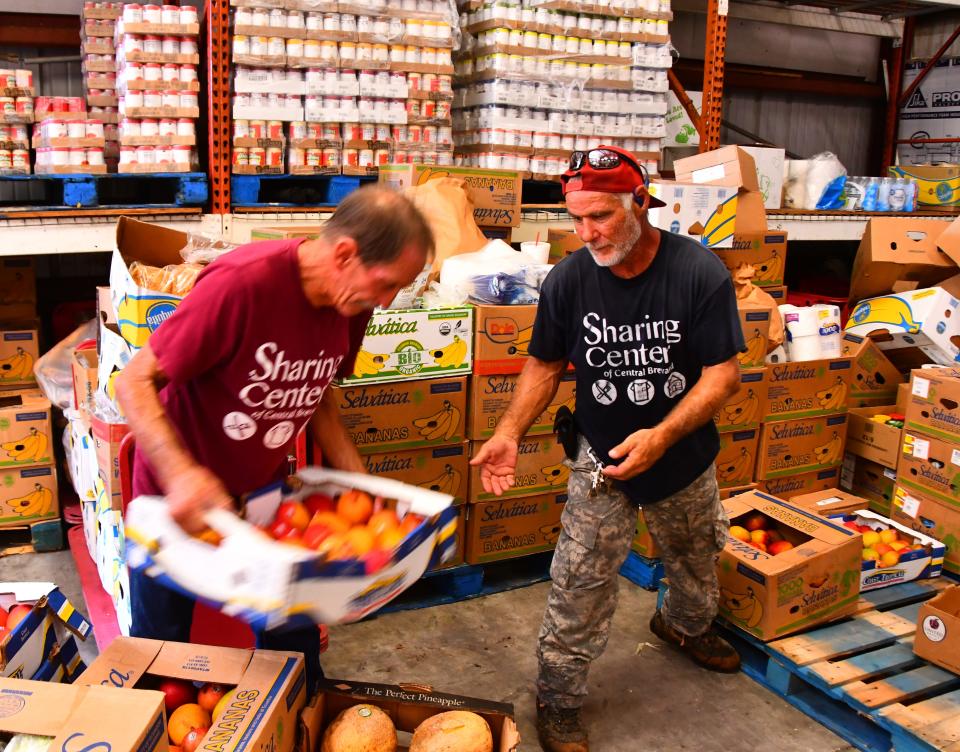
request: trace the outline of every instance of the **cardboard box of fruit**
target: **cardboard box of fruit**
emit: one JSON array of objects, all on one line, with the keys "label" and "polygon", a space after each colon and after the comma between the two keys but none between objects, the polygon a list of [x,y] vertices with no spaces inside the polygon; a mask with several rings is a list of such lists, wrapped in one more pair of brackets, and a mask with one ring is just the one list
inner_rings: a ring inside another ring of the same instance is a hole
[{"label": "cardboard box of fruit", "polygon": [[785,500],[790,500],[797,495],[835,488],[839,485],[841,474],[840,468],[833,467],[820,470],[758,481],[757,486],[760,490],[772,496]]},{"label": "cardboard box of fruit", "polygon": [[782,500],[755,491],[726,499],[723,504],[731,523],[727,542],[719,558],[720,614],[734,625],[765,641],[777,638],[851,613],[860,595],[861,538],[859,534],[830,520],[819,517]]},{"label": "cardboard box of fruit", "polygon": [[862,560],[861,592],[921,578],[940,576],[943,567],[945,548],[943,543],[869,510],[861,510],[854,514],[842,515],[834,518],[846,527],[862,533]]},{"label": "cardboard box of fruit", "polygon": [[891,512],[889,516],[896,522],[931,536],[943,542],[946,547],[944,562],[944,569],[960,576],[960,507],[956,504],[949,504],[938,498],[904,488],[898,484],[895,488]]},{"label": "cardboard box of fruit", "polygon": [[190,536],[171,519],[164,499],[144,496],[133,500],[126,511],[127,562],[131,570],[144,570],[170,587],[207,600],[222,611],[259,626],[276,626],[303,612],[319,622],[331,624],[358,620],[378,610],[415,582],[429,566],[447,558],[455,548],[456,518],[452,496],[390,479],[318,468],[303,468],[288,485],[278,484],[247,500],[244,519],[222,509],[208,514],[208,523],[215,532],[202,538]]},{"label": "cardboard box of fruit", "polygon": [[36,582],[0,582],[0,676],[56,682],[69,682],[86,667],[80,657],[75,637],[85,640],[93,628],[52,583]]},{"label": "cardboard box of fruit", "polygon": [[134,690],[158,690],[163,705],[158,736],[166,737],[158,748],[176,747],[185,752],[201,749],[220,750],[250,748],[289,752],[295,748],[298,715],[306,703],[306,677],[302,654],[229,648],[123,637],[117,637],[76,681],[78,685],[107,687],[112,695],[145,694]]},{"label": "cardboard box of fruit", "polygon": [[148,752],[167,752],[169,748],[164,730],[163,697],[159,692],[141,691],[118,692],[107,687],[60,684],[0,677],[0,695],[3,699],[3,711],[0,715],[0,743],[12,749],[87,750],[106,750]]},{"label": "cardboard box of fruit", "polygon": [[304,747],[309,750],[408,750],[412,752],[448,752],[454,750],[470,750],[474,752],[514,752],[519,749],[520,736],[514,721],[512,705],[438,692],[429,686],[416,684],[387,685],[338,680],[324,680],[317,695],[302,713],[302,729],[305,736]]}]

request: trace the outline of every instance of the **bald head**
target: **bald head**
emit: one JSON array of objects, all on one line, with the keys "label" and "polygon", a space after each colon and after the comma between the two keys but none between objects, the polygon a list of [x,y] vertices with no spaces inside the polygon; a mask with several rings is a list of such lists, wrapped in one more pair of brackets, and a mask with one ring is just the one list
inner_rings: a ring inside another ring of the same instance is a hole
[{"label": "bald head", "polygon": [[323,227],[322,236],[325,240],[333,242],[340,237],[350,237],[356,242],[358,258],[366,266],[392,263],[410,246],[422,250],[424,263],[432,256],[434,249],[434,240],[432,232],[426,220],[411,200],[396,191],[373,184],[350,193],[338,206],[333,216]]}]

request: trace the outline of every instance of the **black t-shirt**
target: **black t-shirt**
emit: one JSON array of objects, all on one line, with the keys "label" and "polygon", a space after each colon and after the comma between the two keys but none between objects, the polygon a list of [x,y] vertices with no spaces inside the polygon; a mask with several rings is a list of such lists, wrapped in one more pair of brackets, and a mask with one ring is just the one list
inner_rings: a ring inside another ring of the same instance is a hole
[{"label": "black t-shirt", "polygon": [[[623,279],[595,263],[585,247],[559,262],[544,281],[529,353],[544,361],[570,360],[576,368],[576,424],[603,462],[610,462],[607,452],[636,430],[657,426],[699,379],[702,368],[723,363],[745,347],[730,273],[714,253],[688,239],[662,230],[658,251],[648,269],[634,278]],[[617,484],[634,503],[651,504],[682,490],[706,470],[719,450],[719,436],[711,418],[704,425],[676,442],[653,467],[628,481]]]}]

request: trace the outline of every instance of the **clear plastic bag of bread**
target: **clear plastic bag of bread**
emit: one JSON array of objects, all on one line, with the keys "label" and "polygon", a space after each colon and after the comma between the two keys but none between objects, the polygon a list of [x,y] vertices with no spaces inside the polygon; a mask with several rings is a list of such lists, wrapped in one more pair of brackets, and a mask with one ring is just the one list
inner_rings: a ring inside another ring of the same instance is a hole
[{"label": "clear plastic bag of bread", "polygon": [[182,297],[192,289],[200,272],[208,264],[237,247],[235,244],[197,234],[188,234],[186,244],[180,251],[180,256],[184,259],[184,263],[159,267],[133,262],[129,268],[130,275],[138,285],[152,290]]}]

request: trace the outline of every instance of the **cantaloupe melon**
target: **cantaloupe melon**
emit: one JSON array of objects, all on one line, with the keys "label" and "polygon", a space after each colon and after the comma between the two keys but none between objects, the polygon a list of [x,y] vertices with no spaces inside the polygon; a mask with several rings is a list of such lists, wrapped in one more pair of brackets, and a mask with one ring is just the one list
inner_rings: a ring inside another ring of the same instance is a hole
[{"label": "cantaloupe melon", "polygon": [[486,720],[475,713],[464,711],[449,711],[432,716],[421,723],[414,731],[409,752],[493,752],[493,740],[491,730]]},{"label": "cantaloupe melon", "polygon": [[320,752],[395,752],[397,748],[397,737],[395,727],[388,714],[376,706],[365,704],[358,704],[340,712],[325,731]]}]

